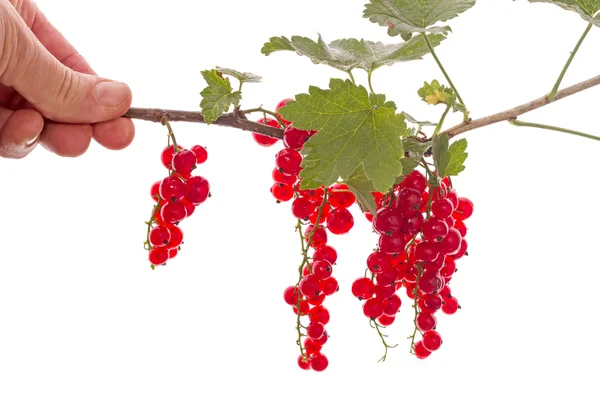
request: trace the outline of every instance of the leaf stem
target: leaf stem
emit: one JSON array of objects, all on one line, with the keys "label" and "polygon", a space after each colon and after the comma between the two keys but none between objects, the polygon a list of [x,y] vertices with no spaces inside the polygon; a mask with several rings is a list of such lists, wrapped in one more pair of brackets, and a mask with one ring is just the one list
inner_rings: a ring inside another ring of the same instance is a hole
[{"label": "leaf stem", "polygon": [[553,102],[559,89],[561,83],[568,69],[579,49],[585,39],[593,26],[593,22],[590,22],[583,33],[567,61],[560,74],[552,90],[548,95],[547,98],[549,102]]},{"label": "leaf stem", "polygon": [[556,131],[565,133],[590,139],[600,141],[600,137],[584,133],[577,131],[559,127],[541,124],[521,121],[516,119],[508,121],[513,125],[523,127],[527,127],[538,128],[548,130]]},{"label": "leaf stem", "polygon": [[[448,74],[443,66],[436,53],[429,39],[425,33],[421,33],[424,39],[426,44],[438,66],[456,95],[461,104],[468,110],[464,102],[459,93]],[[464,121],[468,121],[469,117],[469,111],[464,111]]]},{"label": "leaf stem", "polygon": [[248,114],[258,112],[260,112],[264,114],[268,114],[274,117],[278,122],[281,128],[285,130],[286,126],[279,116],[278,113],[267,110],[261,107],[256,107],[258,108],[254,108],[245,110],[240,110],[239,112],[243,114]]},{"label": "leaf stem", "polygon": [[433,135],[434,136],[439,134],[444,123],[445,119],[451,108],[450,106],[447,106],[444,112],[441,117],[439,122],[437,125]]},{"label": "leaf stem", "polygon": [[355,84],[356,84],[355,81],[355,79],[353,75],[351,70],[347,71],[348,74],[352,83]]},{"label": "leaf stem", "polygon": [[373,70],[371,68],[368,72],[368,85],[370,90],[373,95],[374,93],[374,92],[372,84],[372,74]]}]

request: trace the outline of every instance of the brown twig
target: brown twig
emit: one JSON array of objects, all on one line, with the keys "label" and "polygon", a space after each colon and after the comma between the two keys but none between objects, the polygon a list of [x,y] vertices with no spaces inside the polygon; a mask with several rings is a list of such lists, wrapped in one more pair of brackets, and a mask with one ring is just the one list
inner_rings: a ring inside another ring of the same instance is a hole
[{"label": "brown twig", "polygon": [[[502,112],[481,118],[462,123],[448,129],[444,132],[451,138],[465,132],[500,122],[514,120],[519,116],[526,113],[550,104],[546,96],[537,99]],[[600,75],[566,88],[559,91],[554,100],[555,101],[562,99],[590,88],[595,86],[600,85]]]}]

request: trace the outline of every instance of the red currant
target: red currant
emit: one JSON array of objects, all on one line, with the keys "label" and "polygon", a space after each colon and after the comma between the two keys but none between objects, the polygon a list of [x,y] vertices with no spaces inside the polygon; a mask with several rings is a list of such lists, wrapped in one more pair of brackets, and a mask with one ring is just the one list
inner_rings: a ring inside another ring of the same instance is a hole
[{"label": "red currant", "polygon": [[276,155],[275,162],[278,169],[283,173],[289,175],[297,175],[300,171],[301,167],[302,157],[299,152],[293,149],[286,148],[279,151]]},{"label": "red currant", "polygon": [[196,156],[196,164],[198,165],[202,164],[206,161],[208,157],[208,153],[205,147],[204,147],[200,145],[195,145],[190,149]]},{"label": "red currant", "polygon": [[[255,142],[264,147],[269,147],[273,145],[278,142],[278,139],[256,132],[252,132],[252,136]],[[266,119],[262,118],[256,121],[261,124],[271,126],[277,128],[281,127],[275,119],[269,118]]]},{"label": "red currant", "polygon": [[354,225],[354,220],[351,212],[344,208],[336,208],[329,213],[327,217],[327,226],[331,233],[338,235],[348,233]]},{"label": "red currant", "polygon": [[152,265],[156,266],[164,264],[168,259],[169,257],[168,253],[168,249],[164,247],[154,247],[156,248],[152,248],[149,252],[149,261],[150,261]]},{"label": "red currant", "polygon": [[152,246],[157,247],[161,247],[167,245],[170,239],[171,234],[166,226],[160,225],[156,225],[150,232],[149,237],[149,241]]},{"label": "red currant", "polygon": [[182,175],[186,175],[190,174],[196,167],[196,155],[192,151],[188,150],[181,150],[173,156],[173,160],[172,163],[174,171]]},{"label": "red currant", "polygon": [[204,177],[200,176],[193,176],[186,181],[186,191],[185,198],[193,204],[198,205],[204,202],[209,197],[210,193],[210,185],[208,181]]}]

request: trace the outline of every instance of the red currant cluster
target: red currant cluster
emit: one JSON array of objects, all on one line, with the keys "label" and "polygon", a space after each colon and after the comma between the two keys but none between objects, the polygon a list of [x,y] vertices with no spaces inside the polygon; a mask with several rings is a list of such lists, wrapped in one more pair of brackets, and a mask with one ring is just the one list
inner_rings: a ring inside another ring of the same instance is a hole
[{"label": "red currant cluster", "polygon": [[177,145],[170,145],[163,150],[161,156],[162,164],[167,168],[169,175],[160,181],[155,182],[151,189],[151,196],[156,203],[153,209],[152,216],[148,224],[147,240],[144,247],[149,251],[149,257],[152,267],[165,264],[168,260],[174,258],[177,254],[183,241],[183,233],[178,224],[187,217],[191,216],[197,206],[204,202],[210,195],[210,184],[204,177],[192,174],[198,165],[204,163],[207,159],[207,152],[205,148],[199,145],[195,145],[189,150]]},{"label": "red currant cluster", "polygon": [[[396,291],[404,287],[407,295],[413,302],[416,315],[411,352],[423,360],[442,345],[442,338],[435,329],[437,322],[435,313],[439,310],[447,314],[454,314],[460,306],[457,300],[451,293],[449,284],[456,270],[455,261],[466,254],[467,248],[465,219],[469,218],[473,211],[473,203],[466,198],[457,196],[448,179],[444,179],[437,185],[429,185],[424,175],[418,171],[413,171],[389,193],[375,193],[378,210],[374,218],[368,213],[367,218],[372,221],[375,232],[379,234],[378,249],[367,257],[368,272],[365,277],[357,279],[352,286],[352,293],[363,301],[363,313],[372,320],[377,328],[392,325],[402,302]],[[422,335],[422,339],[414,342],[417,331]]]}]

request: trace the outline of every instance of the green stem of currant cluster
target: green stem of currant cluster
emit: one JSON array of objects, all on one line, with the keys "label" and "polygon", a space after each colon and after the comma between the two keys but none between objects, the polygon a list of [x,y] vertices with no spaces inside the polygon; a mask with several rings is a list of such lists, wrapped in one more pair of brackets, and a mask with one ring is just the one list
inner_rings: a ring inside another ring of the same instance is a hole
[{"label": "green stem of currant cluster", "polygon": [[412,306],[414,309],[414,317],[413,322],[414,326],[414,330],[411,336],[408,337],[411,339],[410,353],[414,355],[415,354],[414,349],[415,342],[417,331],[422,337],[422,333],[417,325],[417,318],[420,313],[418,303],[418,298],[419,286],[418,286],[422,273],[422,268],[420,264],[417,264],[417,278],[415,283],[414,296],[414,301]]},{"label": "green stem of currant cluster", "polygon": [[300,219],[297,220],[296,229],[298,230],[301,242],[302,261],[299,266],[298,271],[299,276],[295,287],[298,288],[298,300],[296,306],[297,313],[296,328],[298,335],[297,343],[300,349],[301,355],[304,358],[308,357],[302,344],[302,338],[304,335],[301,330],[302,326],[300,320],[301,315],[300,308],[302,297],[299,287],[300,282],[303,277],[303,270],[309,261],[310,257],[308,256],[308,252],[312,243],[314,234],[317,229],[320,225],[320,221],[325,207],[328,201],[328,189],[324,189],[324,193],[323,200],[318,209],[316,221],[314,225],[314,229],[309,233],[308,237],[305,237],[302,229],[303,225]]},{"label": "green stem of currant cluster", "polygon": [[278,113],[271,111],[265,109],[261,107],[256,107],[258,108],[254,108],[245,110],[241,110],[240,113],[244,114],[248,114],[256,112],[260,112],[264,114],[268,114],[274,117],[275,118],[282,129],[285,129],[286,127],[285,123],[280,118]]},{"label": "green stem of currant cluster", "polygon": [[388,336],[382,333],[381,329],[386,327],[384,327],[378,324],[376,320],[371,319],[370,322],[371,326],[376,330],[383,344],[385,349],[384,354],[378,361],[379,362],[385,362],[387,357],[388,351],[388,349],[390,349],[394,348],[398,346],[398,344],[393,345],[389,345],[386,340]]},{"label": "green stem of currant cluster", "polygon": [[162,122],[167,128],[168,130],[169,140],[173,141],[174,151],[176,154],[179,150],[178,146],[173,129],[172,128],[169,121],[165,118]]},{"label": "green stem of currant cluster", "polygon": [[554,126],[535,123],[526,122],[515,119],[508,121],[513,125],[521,127],[529,127],[542,129],[555,131],[569,134],[586,138],[598,141],[600,141],[600,137],[584,133],[577,131],[559,127]]},{"label": "green stem of currant cluster", "polygon": [[548,95],[547,98],[549,102],[553,102],[560,87],[561,83],[577,52],[593,26],[591,21],[586,28],[584,32],[580,38],[562,70],[554,86],[551,91]]},{"label": "green stem of currant cluster", "polygon": [[[468,110],[465,104],[456,87],[449,76],[442,64],[435,51],[428,37],[425,33],[421,33],[422,36],[433,57],[444,76],[456,95],[461,104]],[[470,112],[466,111],[462,114],[464,114],[464,121],[469,121],[469,113]]]},{"label": "green stem of currant cluster", "polygon": [[433,136],[438,135],[440,132],[442,128],[445,121],[445,119],[449,112],[451,108],[450,106],[447,106],[440,119],[435,129]]}]

